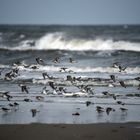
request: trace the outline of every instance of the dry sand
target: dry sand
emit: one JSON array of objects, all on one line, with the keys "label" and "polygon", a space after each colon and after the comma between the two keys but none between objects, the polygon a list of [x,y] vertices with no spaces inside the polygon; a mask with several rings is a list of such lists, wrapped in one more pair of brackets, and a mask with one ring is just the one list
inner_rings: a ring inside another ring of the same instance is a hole
[{"label": "dry sand", "polygon": [[115,123],[117,124],[109,123],[103,123],[99,124],[27,124],[21,125],[23,124],[15,125],[0,125],[0,140],[140,140],[140,123]]}]

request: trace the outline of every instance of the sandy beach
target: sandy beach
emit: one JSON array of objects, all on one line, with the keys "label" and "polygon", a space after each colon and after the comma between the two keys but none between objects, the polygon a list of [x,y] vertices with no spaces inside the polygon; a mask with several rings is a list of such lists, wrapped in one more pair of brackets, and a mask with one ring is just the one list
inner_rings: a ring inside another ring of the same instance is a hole
[{"label": "sandy beach", "polygon": [[9,125],[0,125],[0,140],[10,140],[8,139],[17,140],[39,140],[37,139],[44,140],[59,140],[57,139],[66,140],[114,140],[139,140],[140,138],[140,123],[109,123],[89,124],[44,124],[34,123],[33,124],[29,124]]}]

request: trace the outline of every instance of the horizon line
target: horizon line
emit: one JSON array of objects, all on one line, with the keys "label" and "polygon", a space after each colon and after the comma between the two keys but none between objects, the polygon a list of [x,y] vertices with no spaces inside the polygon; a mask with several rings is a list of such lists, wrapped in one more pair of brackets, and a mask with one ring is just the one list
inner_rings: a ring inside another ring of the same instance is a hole
[{"label": "horizon line", "polygon": [[99,23],[101,24],[45,24],[31,23],[0,23],[0,26],[7,26],[5,25],[12,26],[140,26],[140,23],[134,23],[136,24],[132,23],[126,23],[122,24],[124,23],[114,24],[115,23],[109,24],[110,23],[105,24]]}]

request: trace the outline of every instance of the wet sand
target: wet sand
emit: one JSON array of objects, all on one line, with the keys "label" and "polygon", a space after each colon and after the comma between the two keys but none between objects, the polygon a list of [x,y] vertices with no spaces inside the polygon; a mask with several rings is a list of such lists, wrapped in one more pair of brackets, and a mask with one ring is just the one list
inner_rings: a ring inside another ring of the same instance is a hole
[{"label": "wet sand", "polygon": [[64,140],[112,140],[139,140],[140,138],[140,123],[109,123],[89,124],[37,124],[33,123],[33,124],[5,125],[0,125],[0,140],[10,140],[8,139],[15,140],[40,140],[59,140],[57,139]]}]

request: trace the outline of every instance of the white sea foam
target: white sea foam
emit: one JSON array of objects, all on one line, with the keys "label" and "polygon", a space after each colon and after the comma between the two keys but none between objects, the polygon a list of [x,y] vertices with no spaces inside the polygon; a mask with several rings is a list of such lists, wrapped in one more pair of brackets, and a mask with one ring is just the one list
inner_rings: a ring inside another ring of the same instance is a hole
[{"label": "white sea foam", "polygon": [[16,50],[62,50],[79,51],[86,51],[90,50],[95,51],[105,51],[120,50],[131,51],[135,51],[140,52],[140,43],[134,43],[127,41],[114,41],[110,39],[111,40],[96,39],[92,39],[88,40],[84,39],[66,39],[66,38],[65,34],[60,32],[55,32],[57,33],[49,33],[45,35],[37,40],[35,46],[30,46],[28,42],[33,41],[31,40],[26,40],[21,42],[19,46],[8,48],[10,47],[5,48],[5,49]]},{"label": "white sea foam", "polygon": [[[91,67],[67,67],[68,69],[67,68],[65,72],[71,72],[69,73],[73,72],[71,73],[76,72],[76,73],[80,72],[83,73],[87,72],[91,72],[104,73],[120,73],[118,69],[110,67],[93,67],[95,68]],[[41,65],[37,67],[39,68],[34,71],[47,71],[50,72],[50,71],[53,72],[57,72],[61,70],[61,67],[57,66],[52,66],[54,65],[50,66],[43,66]],[[140,67],[127,67],[125,71],[121,73],[124,74],[140,74]],[[22,70],[33,71],[35,70],[34,69],[28,68],[24,68],[23,66],[19,66],[19,69]]]}]

